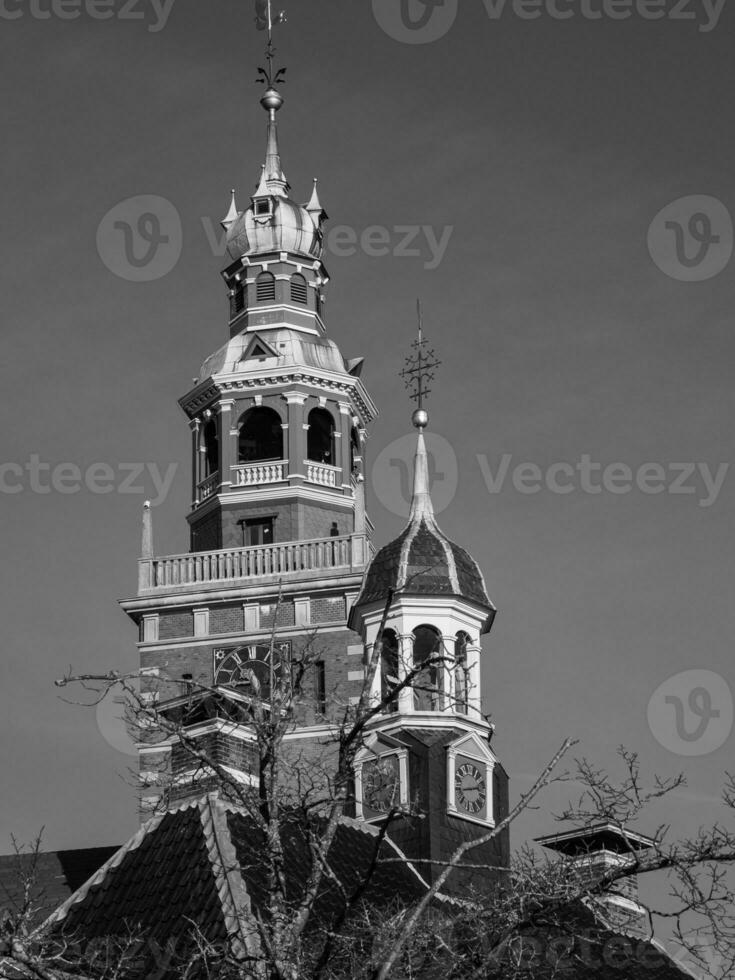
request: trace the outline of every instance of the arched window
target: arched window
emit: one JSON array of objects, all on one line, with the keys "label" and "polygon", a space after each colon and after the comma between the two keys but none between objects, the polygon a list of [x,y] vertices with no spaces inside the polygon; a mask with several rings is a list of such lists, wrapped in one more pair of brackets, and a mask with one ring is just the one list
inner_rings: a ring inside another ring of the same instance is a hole
[{"label": "arched window", "polygon": [[239,431],[239,463],[245,463],[269,460],[281,460],[283,456],[283,433],[281,419],[277,412],[269,408],[260,406],[250,409],[243,417]]},{"label": "arched window", "polygon": [[467,649],[470,639],[467,633],[461,631],[456,634],[455,643],[455,711],[467,715],[470,685],[470,678],[467,660]]},{"label": "arched window", "polygon": [[210,419],[204,426],[202,438],[204,450],[205,478],[208,478],[218,471],[219,467],[219,445],[216,419]]},{"label": "arched window", "polygon": [[306,305],[308,301],[308,297],[307,282],[303,275],[296,273],[291,277],[290,284],[290,296],[292,302]]},{"label": "arched window", "polygon": [[413,681],[414,702],[415,711],[429,711],[440,710],[441,706],[442,686],[441,682],[442,672],[442,664],[428,662],[441,656],[442,641],[440,633],[433,627],[428,625],[423,625],[416,628],[413,633],[413,669],[422,668]]},{"label": "arched window", "polygon": [[[399,684],[399,667],[398,638],[394,630],[386,629],[382,634],[381,657],[381,699],[385,698]],[[384,710],[390,712],[398,711],[398,702],[396,697]]]},{"label": "arched window", "polygon": [[275,301],[275,278],[273,274],[269,272],[263,272],[256,278],[256,294],[257,302]]},{"label": "arched window", "polygon": [[330,412],[321,408],[315,408],[309,413],[308,420],[307,457],[310,461],[333,465],[334,461],[334,437],[335,427],[333,418]]}]

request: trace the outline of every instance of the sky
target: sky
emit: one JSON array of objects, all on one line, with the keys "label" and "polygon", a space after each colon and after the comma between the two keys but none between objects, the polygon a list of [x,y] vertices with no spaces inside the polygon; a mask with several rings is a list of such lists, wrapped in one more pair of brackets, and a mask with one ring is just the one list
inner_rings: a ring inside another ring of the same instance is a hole
[{"label": "sky", "polygon": [[[284,167],[298,199],[307,200],[315,174],[329,219],[327,329],[346,357],[366,356],[364,380],[380,409],[367,451],[369,507],[381,545],[403,527],[398,455],[411,455],[411,407],[398,374],[416,329],[415,298],[422,297],[426,334],[442,361],[429,403],[440,526],[478,560],[499,613],[483,654],[483,694],[497,728],[494,744],[517,798],[567,735],[580,740],[573,752],[617,773],[616,746],[638,751],[644,774],[686,772],[687,787],[638,826],[644,833],[667,821],[677,835],[724,816],[717,794],[732,757],[734,472],[732,452],[735,262],[731,257],[735,154],[731,103],[735,11],[691,2],[674,18],[674,4],[654,5],[575,0],[519,4],[448,0],[435,8],[407,0],[403,21],[398,0],[284,0],[289,22],[278,30],[277,47],[288,72],[279,124]],[[187,549],[190,432],[178,404],[203,360],[228,336],[218,228],[233,186],[246,201],[259,173],[266,138],[254,68],[262,62],[263,35],[254,30],[251,0],[95,3],[87,0],[0,3],[2,186],[3,427],[0,448],[2,659],[0,846],[30,838],[42,827],[47,848],[118,843],[134,832],[137,816],[127,757],[107,742],[96,712],[63,702],[53,680],[66,672],[135,668],[135,632],[116,602],[135,593],[142,501],[153,497],[156,553],[177,555]],[[169,240],[147,272],[113,254],[111,227],[131,214],[142,197],[161,221],[141,229]],[[518,822],[513,843],[556,829],[549,803]]]}]

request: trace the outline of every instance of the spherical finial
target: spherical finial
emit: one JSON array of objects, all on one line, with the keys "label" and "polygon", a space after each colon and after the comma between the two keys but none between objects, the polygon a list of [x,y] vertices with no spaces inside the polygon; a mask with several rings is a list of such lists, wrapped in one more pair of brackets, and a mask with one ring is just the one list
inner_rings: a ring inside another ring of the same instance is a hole
[{"label": "spherical finial", "polygon": [[424,409],[416,409],[412,416],[412,424],[418,429],[423,429],[427,427],[429,419],[428,412]]},{"label": "spherical finial", "polygon": [[277,111],[282,107],[284,100],[280,94],[272,87],[269,87],[260,101],[263,108],[269,111],[273,110]]}]

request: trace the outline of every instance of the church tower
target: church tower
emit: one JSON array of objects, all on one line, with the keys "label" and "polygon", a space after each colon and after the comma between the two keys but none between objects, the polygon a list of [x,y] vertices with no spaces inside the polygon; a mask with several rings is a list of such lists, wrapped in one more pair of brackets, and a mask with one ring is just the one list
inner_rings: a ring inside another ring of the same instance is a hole
[{"label": "church tower", "polygon": [[[146,679],[145,697],[185,728],[187,740],[243,784],[257,785],[259,756],[251,708],[270,702],[269,691],[307,648],[311,651],[310,669],[289,736],[299,755],[318,766],[349,706],[359,703],[368,677],[367,703],[372,712],[355,764],[352,816],[378,825],[390,818],[390,836],[428,881],[436,879],[459,844],[487,837],[508,812],[507,777],[492,747],[493,730],[481,707],[481,637],[489,631],[496,613],[475,560],[439,530],[432,508],[424,433],[429,419],[422,403],[433,364],[421,332],[404,375],[419,404],[412,418],[418,431],[412,504],[407,528],[375,555],[364,495],[364,455],[367,431],[377,412],[360,376],[363,359],[345,360],[324,326],[324,291],[329,279],[323,258],[325,213],[315,186],[307,204],[295,202],[281,162],[277,116],[283,105],[270,42],[262,106],[267,115],[265,161],[247,206],[240,210],[235,194],[224,221],[228,258],[222,273],[229,300],[229,340],[205,361],[193,388],[179,401],[191,428],[190,550],[184,555],[158,556],[154,553],[150,509],[146,509],[137,596],[121,604],[139,628],[140,664]],[[217,784],[213,774],[173,737],[139,745],[143,813],[199,796]],[[452,887],[487,886],[498,878],[477,867],[508,867],[508,831],[468,851],[467,863],[477,866],[452,876]]]},{"label": "church tower", "polygon": [[[332,712],[358,699],[363,680],[362,648],[346,622],[371,554],[372,527],[365,511],[364,452],[368,427],[377,412],[361,379],[362,357],[346,361],[326,332],[323,293],[330,278],[323,259],[325,214],[315,185],[307,204],[296,203],[282,166],[276,117],[284,101],[278,90],[283,72],[273,73],[271,43],[261,105],[267,114],[266,152],[262,171],[246,206],[239,210],[234,192],[224,224],[228,261],[222,273],[229,301],[229,340],[204,362],[194,387],[179,401],[191,428],[190,550],[183,555],[157,556],[153,552],[150,509],[145,512],[138,595],[121,605],[139,627],[140,664],[151,678],[148,696],[172,711],[195,687],[237,684],[243,700],[254,683],[263,697],[272,674],[271,641],[275,630],[280,663],[310,642],[322,657],[309,678],[313,689],[300,731],[305,739],[323,737]],[[155,775],[162,771],[175,778],[173,800],[202,792],[206,784],[180,746],[166,744],[140,748],[144,812],[160,804]],[[204,709],[191,730],[234,772],[248,771],[253,739],[245,727],[227,725]]]}]

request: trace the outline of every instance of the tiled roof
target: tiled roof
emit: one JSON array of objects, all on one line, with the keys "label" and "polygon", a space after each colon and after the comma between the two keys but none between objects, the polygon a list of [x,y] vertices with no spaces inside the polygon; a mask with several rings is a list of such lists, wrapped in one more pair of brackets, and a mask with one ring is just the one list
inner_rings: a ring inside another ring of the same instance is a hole
[{"label": "tiled roof", "polygon": [[[45,927],[88,939],[142,930],[152,950],[175,943],[177,955],[185,953],[194,924],[211,943],[229,939],[240,956],[251,946],[243,911],[253,905],[259,914],[266,915],[266,867],[264,842],[252,818],[213,795],[151,820],[46,921]],[[371,826],[344,817],[327,859],[349,895],[365,878],[373,862],[379,833]],[[403,860],[377,865],[365,895],[366,900],[379,904],[399,896],[407,900],[418,898],[429,887],[410,863]],[[295,825],[293,834],[284,834],[291,900],[296,901],[309,870],[309,850]],[[317,899],[313,924],[325,926],[344,908],[341,890],[330,881],[326,881]],[[387,840],[380,845],[379,856],[404,858],[396,846]]]}]

